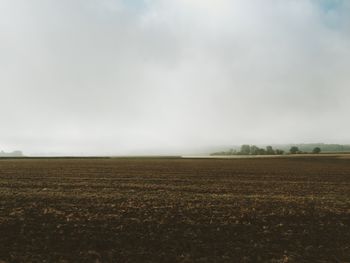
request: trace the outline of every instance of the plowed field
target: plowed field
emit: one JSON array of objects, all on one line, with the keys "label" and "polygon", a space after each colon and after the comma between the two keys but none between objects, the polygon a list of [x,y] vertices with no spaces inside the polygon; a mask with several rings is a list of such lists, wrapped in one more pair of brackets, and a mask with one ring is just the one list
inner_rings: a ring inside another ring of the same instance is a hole
[{"label": "plowed field", "polygon": [[112,159],[44,159],[0,160],[0,262],[300,262],[350,262],[350,159],[319,157],[246,159]]}]

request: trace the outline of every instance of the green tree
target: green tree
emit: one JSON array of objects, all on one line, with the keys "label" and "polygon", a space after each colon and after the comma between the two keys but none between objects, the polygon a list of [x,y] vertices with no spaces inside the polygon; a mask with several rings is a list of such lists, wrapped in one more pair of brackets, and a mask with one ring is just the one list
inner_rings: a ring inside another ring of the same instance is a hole
[{"label": "green tree", "polygon": [[266,150],[262,148],[259,148],[259,155],[266,155]]},{"label": "green tree", "polygon": [[240,153],[244,155],[249,155],[251,153],[251,149],[250,145],[243,145],[242,144]]},{"label": "green tree", "polygon": [[298,147],[296,146],[292,146],[290,149],[290,153],[293,154],[298,154],[296,153],[300,152]]},{"label": "green tree", "polygon": [[279,149],[276,149],[276,154],[279,155],[283,155],[284,153],[284,151]]},{"label": "green tree", "polygon": [[312,152],[314,154],[319,154],[321,152],[321,148],[319,147],[315,147]]},{"label": "green tree", "polygon": [[253,155],[258,155],[259,153],[259,148],[256,146],[254,145],[250,147],[250,153]]},{"label": "green tree", "polygon": [[272,146],[267,146],[266,149],[266,154],[270,155],[274,155],[275,153],[275,151],[274,151]]}]

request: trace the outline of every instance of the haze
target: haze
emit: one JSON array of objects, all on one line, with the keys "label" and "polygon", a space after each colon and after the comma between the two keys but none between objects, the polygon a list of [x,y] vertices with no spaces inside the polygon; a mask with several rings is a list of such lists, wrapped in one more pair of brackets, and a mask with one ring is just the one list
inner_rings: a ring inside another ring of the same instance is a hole
[{"label": "haze", "polygon": [[350,1],[332,0],[166,0],[0,0],[0,150],[23,150],[26,154],[101,155],[156,154],[171,154],[197,152],[206,147],[248,143],[253,144],[307,142],[350,143],[349,101],[350,37]]}]

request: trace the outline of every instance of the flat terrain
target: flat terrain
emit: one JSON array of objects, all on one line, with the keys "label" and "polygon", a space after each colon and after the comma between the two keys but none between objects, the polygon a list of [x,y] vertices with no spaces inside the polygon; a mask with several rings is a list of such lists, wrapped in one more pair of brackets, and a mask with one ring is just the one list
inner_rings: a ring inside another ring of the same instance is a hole
[{"label": "flat terrain", "polygon": [[198,262],[350,262],[350,160],[328,156],[312,157],[295,158],[223,159],[44,159],[0,160],[0,262]]}]

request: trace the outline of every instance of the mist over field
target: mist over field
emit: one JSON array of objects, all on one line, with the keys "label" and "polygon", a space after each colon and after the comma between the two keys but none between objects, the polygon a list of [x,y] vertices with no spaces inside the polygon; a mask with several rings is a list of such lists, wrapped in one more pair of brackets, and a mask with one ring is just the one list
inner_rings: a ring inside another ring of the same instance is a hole
[{"label": "mist over field", "polygon": [[1,0],[0,5],[0,121],[0,150],[8,151],[21,150],[28,154],[96,155],[159,154],[192,153],[219,146],[239,145],[244,143],[267,144],[320,142],[350,144],[349,104],[350,32],[350,2],[338,0],[298,0],[294,1],[258,0],[97,0]]},{"label": "mist over field", "polygon": [[0,0],[0,263],[54,262],[67,263],[138,262],[146,263],[177,262],[225,263],[236,262],[254,263],[259,262],[283,263],[308,262],[349,262],[350,256],[350,70],[350,0]]}]

